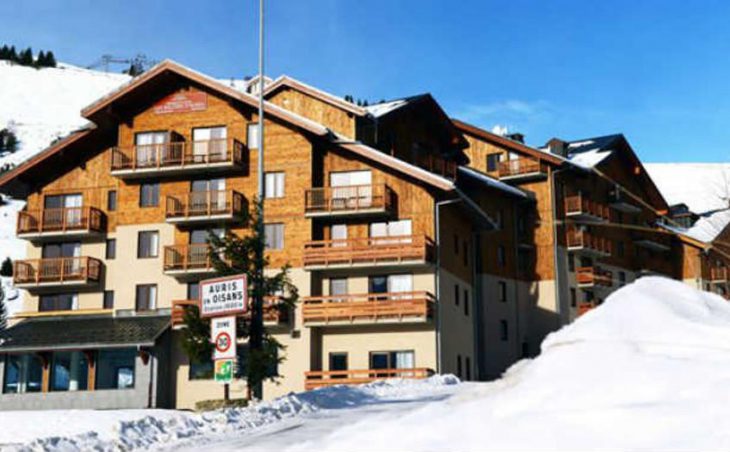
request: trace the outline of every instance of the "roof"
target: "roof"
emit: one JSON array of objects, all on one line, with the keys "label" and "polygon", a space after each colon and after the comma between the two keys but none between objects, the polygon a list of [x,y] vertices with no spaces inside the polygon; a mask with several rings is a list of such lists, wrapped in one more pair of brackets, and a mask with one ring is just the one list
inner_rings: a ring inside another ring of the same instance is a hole
[{"label": "roof", "polygon": [[501,136],[454,118],[451,119],[456,127],[464,133],[471,135],[494,144],[499,145],[517,152],[535,157],[543,161],[557,165],[563,164],[566,160],[561,157],[542,150],[531,147],[524,144]]},{"label": "roof", "polygon": [[684,228],[673,226],[667,226],[666,228],[674,232],[688,237],[695,240],[708,244],[714,241],[730,224],[730,209],[723,209],[700,217],[691,228]]},{"label": "roof", "polygon": [[459,168],[459,173],[478,181],[487,186],[501,191],[511,195],[526,199],[532,199],[532,197],[526,192],[520,189],[500,181],[490,176],[472,168],[461,166]]},{"label": "roof", "polygon": [[107,316],[94,316],[33,318],[25,320],[12,327],[0,332],[0,352],[77,349],[82,348],[153,346],[157,339],[170,327],[170,316],[150,316],[119,317]]},{"label": "roof", "polygon": [[298,90],[329,104],[359,116],[364,116],[366,113],[365,109],[348,101],[343,98],[319,89],[300,81],[286,75],[282,75],[265,87],[264,96],[272,94],[283,87],[289,87]]},{"label": "roof", "polygon": [[567,142],[567,158],[572,162],[578,165],[588,168],[592,168],[598,165],[615,151],[614,147],[620,144],[619,142],[625,138],[620,134],[613,134],[604,136]]},{"label": "roof", "polygon": [[417,100],[423,98],[426,94],[420,94],[422,95],[409,96],[364,107],[365,110],[372,116],[376,118],[382,117],[408,105]]}]

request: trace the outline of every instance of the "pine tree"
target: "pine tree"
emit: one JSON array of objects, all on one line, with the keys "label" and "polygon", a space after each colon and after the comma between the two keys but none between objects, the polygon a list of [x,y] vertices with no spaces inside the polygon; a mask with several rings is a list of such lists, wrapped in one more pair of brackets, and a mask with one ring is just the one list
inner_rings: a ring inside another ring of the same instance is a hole
[{"label": "pine tree", "polygon": [[12,277],[13,275],[13,267],[11,259],[8,256],[0,265],[0,276],[7,277]]},{"label": "pine tree", "polygon": [[15,46],[11,46],[9,51],[8,54],[8,60],[17,63],[19,60],[18,55],[16,51]]},{"label": "pine tree", "polygon": [[[263,318],[263,297],[281,294],[281,303],[276,307],[281,310],[290,310],[298,300],[298,290],[289,277],[289,267],[285,266],[273,276],[261,275],[256,271],[258,265],[268,266],[268,260],[264,257],[265,238],[256,226],[262,212],[260,203],[256,201],[250,212],[244,213],[242,220],[245,227],[251,229],[252,233],[242,237],[229,233],[221,238],[213,234],[209,234],[208,241],[211,247],[209,256],[218,276],[226,276],[238,274],[246,274],[249,282],[249,306],[250,316],[237,318],[237,337],[249,339],[249,350],[244,371],[247,383],[249,401],[253,396],[260,397],[260,388],[263,382],[268,380],[275,381],[279,378],[270,371],[283,360],[278,352],[284,348],[263,326],[262,322],[253,320]],[[210,341],[210,322],[200,318],[198,309],[193,307],[187,310],[184,316],[184,321],[187,328],[183,330],[182,347],[192,362],[200,362],[209,359],[212,352],[212,345]]]},{"label": "pine tree", "polygon": [[5,296],[4,291],[2,285],[0,285],[0,331],[6,330],[7,326],[7,312],[5,302]]},{"label": "pine tree", "polygon": [[32,50],[30,47],[25,50],[20,52],[18,56],[18,63],[25,66],[32,66],[34,62]]},{"label": "pine tree", "polygon": [[16,135],[8,128],[0,130],[0,152],[16,152],[18,145],[18,141]]},{"label": "pine tree", "polygon": [[38,55],[35,61],[34,62],[34,67],[39,68],[44,67],[46,58],[45,51],[41,50]]},{"label": "pine tree", "polygon": [[49,50],[46,54],[46,58],[45,67],[49,67],[53,68],[57,67],[57,62],[54,55],[52,51]]},{"label": "pine tree", "polygon": [[7,45],[3,45],[1,49],[0,47],[0,60],[8,60],[9,56],[10,49],[9,48]]}]

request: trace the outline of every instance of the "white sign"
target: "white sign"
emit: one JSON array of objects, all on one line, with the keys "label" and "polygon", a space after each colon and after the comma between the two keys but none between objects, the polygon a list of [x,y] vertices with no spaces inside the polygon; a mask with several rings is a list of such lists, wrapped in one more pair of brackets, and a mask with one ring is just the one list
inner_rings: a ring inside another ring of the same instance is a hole
[{"label": "white sign", "polygon": [[214,349],[213,360],[236,359],[236,316],[228,316],[226,317],[216,317],[211,320],[211,339],[214,345]]},{"label": "white sign", "polygon": [[211,279],[202,281],[200,283],[201,317],[212,317],[228,315],[236,315],[245,313],[248,309],[248,299],[247,280],[246,275],[235,275],[228,277]]}]

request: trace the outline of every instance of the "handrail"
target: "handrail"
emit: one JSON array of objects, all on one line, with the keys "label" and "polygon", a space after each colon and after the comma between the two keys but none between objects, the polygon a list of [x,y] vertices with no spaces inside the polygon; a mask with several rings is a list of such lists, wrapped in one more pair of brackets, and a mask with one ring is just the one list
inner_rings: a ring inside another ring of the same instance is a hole
[{"label": "handrail", "polygon": [[406,235],[402,236],[390,236],[311,241],[304,244],[304,266],[321,265],[386,262],[398,262],[414,260],[430,261],[433,253],[433,241],[428,237],[421,235]]},{"label": "handrail", "polygon": [[46,258],[14,261],[13,278],[15,284],[35,284],[74,281],[99,281],[101,274],[101,270],[102,262],[96,258],[88,257],[64,257],[60,258]]},{"label": "handrail", "polygon": [[163,265],[164,271],[211,269],[212,267],[212,261],[210,258],[210,246],[207,244],[188,244],[186,245],[173,245],[165,246],[164,251],[164,258]]},{"label": "handrail", "polygon": [[245,199],[242,194],[234,190],[209,190],[211,191],[191,192],[181,195],[175,195],[167,196],[166,201],[166,218],[186,218],[200,216],[220,215],[227,214],[234,215],[243,211],[245,203]]},{"label": "handrail", "polygon": [[428,171],[450,179],[455,179],[458,167],[458,164],[454,161],[448,160],[440,156],[435,155],[431,152],[426,154],[419,154],[416,159],[416,165]]},{"label": "handrail", "polygon": [[604,237],[597,237],[586,231],[580,230],[576,228],[568,228],[567,230],[567,246],[573,248],[585,248],[594,250],[609,255],[612,253],[612,242]]},{"label": "handrail", "polygon": [[613,272],[601,268],[597,266],[590,266],[586,267],[576,267],[576,282],[579,284],[595,284],[607,286],[612,286],[613,282]]},{"label": "handrail", "polygon": [[309,213],[317,212],[357,211],[367,209],[379,209],[390,210],[393,196],[391,188],[385,184],[369,185],[361,185],[330,187],[319,187],[307,189],[305,193],[305,211]]},{"label": "handrail", "polygon": [[500,178],[505,177],[515,176],[538,173],[546,173],[546,167],[544,163],[537,159],[522,157],[520,158],[503,161],[499,163],[498,170],[498,175]]},{"label": "handrail", "polygon": [[184,167],[191,165],[222,163],[243,164],[244,160],[243,152],[246,146],[236,139],[214,139],[188,142],[173,142],[144,145],[137,145],[130,147],[112,147],[111,171],[140,169]]},{"label": "handrail", "polygon": [[86,206],[81,207],[51,208],[18,212],[17,229],[17,234],[30,233],[57,232],[82,231],[86,230],[100,232],[103,227],[104,212],[94,207]]},{"label": "handrail", "polygon": [[392,378],[424,379],[434,374],[433,370],[428,368],[402,368],[398,369],[374,369],[354,370],[332,371],[309,371],[305,372],[305,389],[309,390],[325,386],[345,384],[359,384],[368,383],[376,380]]},{"label": "handrail", "polygon": [[710,281],[728,281],[729,277],[728,276],[728,267],[710,267]]},{"label": "handrail", "polygon": [[[273,296],[269,296],[264,298],[263,314],[264,322],[271,323],[279,323],[287,320],[287,311],[282,308],[281,297]],[[171,318],[172,326],[183,325],[185,310],[191,306],[199,306],[199,300],[186,300],[172,300]],[[249,317],[251,313],[247,313],[244,317]]]},{"label": "handrail", "polygon": [[610,210],[608,206],[590,199],[586,198],[581,194],[569,196],[565,197],[565,211],[566,215],[577,214],[586,214],[606,220],[610,220]]},{"label": "handrail", "polygon": [[375,293],[319,296],[303,297],[302,313],[304,322],[354,321],[360,319],[378,320],[384,318],[395,318],[401,320],[405,317],[421,317],[426,318],[432,315],[435,298],[431,293],[424,291],[415,291],[411,292]]}]

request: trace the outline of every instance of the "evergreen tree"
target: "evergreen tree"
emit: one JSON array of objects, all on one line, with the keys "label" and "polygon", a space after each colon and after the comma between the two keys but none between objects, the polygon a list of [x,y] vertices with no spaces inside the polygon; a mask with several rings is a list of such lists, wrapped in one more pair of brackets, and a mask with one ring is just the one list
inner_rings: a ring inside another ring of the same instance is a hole
[{"label": "evergreen tree", "polygon": [[13,275],[13,267],[11,259],[8,256],[2,263],[0,266],[0,276],[7,277],[12,277]]},{"label": "evergreen tree", "polygon": [[[298,298],[298,289],[292,283],[289,277],[289,267],[285,266],[273,276],[260,275],[256,270],[259,265],[266,267],[268,262],[264,254],[265,238],[256,226],[262,212],[260,204],[257,200],[251,210],[243,215],[243,224],[253,232],[242,238],[230,233],[221,238],[213,234],[209,234],[208,241],[211,247],[209,256],[218,276],[226,276],[238,274],[246,274],[248,278],[249,292],[249,316],[237,318],[237,337],[249,339],[249,350],[244,371],[247,383],[249,401],[254,395],[260,397],[259,389],[265,380],[277,381],[278,377],[270,370],[283,361],[279,352],[283,347],[263,326],[263,297],[280,294],[281,302],[276,309],[287,310],[292,309]],[[184,317],[186,327],[183,331],[182,347],[192,362],[202,362],[210,358],[213,346],[210,342],[210,322],[200,318],[198,309],[194,307],[187,310]]]},{"label": "evergreen tree", "polygon": [[46,54],[46,58],[45,67],[50,67],[54,68],[57,67],[57,62],[54,55],[52,51],[49,50]]},{"label": "evergreen tree", "polygon": [[18,56],[18,63],[25,66],[32,66],[34,62],[32,50],[30,47],[25,50],[20,52]]},{"label": "evergreen tree", "polygon": [[0,60],[8,60],[9,58],[10,50],[8,46],[7,45],[3,45],[1,49],[0,47]]},{"label": "evergreen tree", "polygon": [[18,145],[18,141],[16,135],[8,128],[0,130],[0,152],[16,152]]},{"label": "evergreen tree", "polygon": [[0,331],[6,330],[7,326],[7,312],[5,304],[5,296],[4,291],[2,285],[0,285]]},{"label": "evergreen tree", "polygon": [[41,50],[38,55],[34,63],[34,67],[38,68],[46,66],[45,65],[46,58],[45,51]]},{"label": "evergreen tree", "polygon": [[19,60],[19,58],[15,48],[15,46],[11,46],[9,51],[8,54],[8,60],[17,63]]}]

